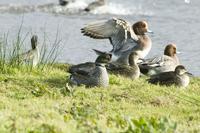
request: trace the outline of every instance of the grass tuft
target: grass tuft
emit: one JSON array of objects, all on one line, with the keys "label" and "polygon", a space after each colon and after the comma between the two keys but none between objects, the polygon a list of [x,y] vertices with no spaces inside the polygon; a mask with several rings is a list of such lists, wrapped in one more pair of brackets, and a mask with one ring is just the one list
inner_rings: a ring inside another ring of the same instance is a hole
[{"label": "grass tuft", "polygon": [[23,60],[20,55],[25,52],[26,52],[25,48],[25,43],[27,40],[28,44],[26,44],[27,47],[28,45],[30,50],[31,49],[30,46],[31,46],[30,39],[30,33],[28,32],[24,35],[22,35],[22,25],[21,25],[17,34],[17,38],[11,41],[7,38],[9,38],[9,33],[5,34],[4,35],[4,36],[0,38],[0,73],[5,74],[3,73],[8,74],[15,73],[15,71],[21,70],[25,72],[34,71],[43,71],[44,69],[48,70],[56,61],[56,60],[59,55],[59,50],[61,46],[61,41],[62,40],[58,39],[59,33],[57,30],[56,37],[53,43],[47,42],[47,39],[48,37],[46,33],[44,33],[44,39],[43,44],[39,44],[40,46],[40,56],[41,56],[39,64],[38,63],[37,68],[33,68],[31,61]]}]

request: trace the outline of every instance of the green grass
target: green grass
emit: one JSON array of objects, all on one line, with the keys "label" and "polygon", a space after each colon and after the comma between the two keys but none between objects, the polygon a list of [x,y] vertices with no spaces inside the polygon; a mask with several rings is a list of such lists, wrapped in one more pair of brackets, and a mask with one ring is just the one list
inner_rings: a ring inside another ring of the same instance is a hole
[{"label": "green grass", "polygon": [[151,85],[146,82],[144,77],[134,81],[111,75],[110,76],[110,86],[107,88],[86,88],[82,86],[74,88],[70,93],[66,88],[66,83],[69,75],[66,71],[67,69],[67,65],[62,64],[60,65],[47,66],[42,70],[34,67],[31,71],[27,71],[27,66],[21,66],[24,68],[10,68],[10,73],[0,74],[0,132],[41,133],[41,132],[48,133],[101,132],[112,132],[110,133],[122,132],[126,133],[133,132],[167,132],[198,132],[200,129],[200,78],[192,78],[190,85],[186,89],[182,88],[170,87],[163,87],[156,85]]}]

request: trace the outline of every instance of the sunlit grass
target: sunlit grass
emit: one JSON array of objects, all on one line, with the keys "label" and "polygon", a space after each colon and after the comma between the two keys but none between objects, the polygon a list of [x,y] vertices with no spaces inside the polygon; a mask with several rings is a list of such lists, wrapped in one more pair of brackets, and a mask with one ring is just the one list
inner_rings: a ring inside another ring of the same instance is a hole
[{"label": "sunlit grass", "polygon": [[66,83],[69,75],[66,71],[69,65],[59,64],[51,65],[51,70],[48,69],[48,64],[42,72],[37,67],[28,72],[24,69],[13,69],[14,72],[9,74],[1,74],[0,79],[0,100],[0,132],[8,132],[12,131],[23,132],[64,132],[108,132],[146,132],[150,131],[161,132],[174,132],[174,130],[181,132],[183,131],[190,132],[199,130],[200,112],[199,90],[200,82],[200,78],[193,78],[189,87],[185,88],[169,87],[163,87],[155,85],[151,85],[147,83],[145,77],[134,81],[112,75],[110,75],[110,86],[107,88],[85,88],[84,86],[76,87],[70,93],[66,88]]},{"label": "sunlit grass", "polygon": [[59,52],[58,50],[61,41],[58,37],[58,31],[55,40],[52,44],[49,44],[46,33],[43,34],[44,41],[41,45],[41,55],[40,62],[37,67],[33,67],[29,64],[21,62],[18,55],[25,51],[24,44],[25,40],[30,38],[30,34],[21,35],[21,27],[16,38],[10,44],[8,40],[9,34],[5,34],[0,40],[0,126],[0,132],[41,133],[49,133],[100,132],[109,132],[114,133],[118,132],[125,133],[143,133],[156,132],[160,133],[183,132],[198,132],[200,128],[200,78],[192,78],[190,85],[186,88],[178,88],[174,86],[169,87],[149,84],[146,81],[146,76],[133,81],[125,78],[113,75],[109,75],[110,79],[110,86],[106,88],[85,88],[85,86],[74,87],[69,90],[66,86],[69,76],[67,72],[69,65],[65,64],[55,64]]}]

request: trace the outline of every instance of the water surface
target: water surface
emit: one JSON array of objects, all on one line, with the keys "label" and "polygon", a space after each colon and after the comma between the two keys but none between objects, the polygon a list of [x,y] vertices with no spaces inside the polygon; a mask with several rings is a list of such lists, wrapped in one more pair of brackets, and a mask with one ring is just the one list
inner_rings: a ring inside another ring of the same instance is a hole
[{"label": "water surface", "polygon": [[[199,45],[200,39],[200,16],[199,18],[200,10],[200,0],[194,0],[189,1],[179,0],[125,0],[108,0],[107,5],[91,13],[84,13],[79,11],[88,4],[89,0],[80,0],[75,4],[70,5],[70,7],[61,7],[57,5],[57,1],[53,0],[10,0],[1,0],[0,3],[0,30],[1,28],[0,37],[5,33],[9,32],[9,37],[11,40],[15,38],[21,24],[23,23],[22,33],[30,32],[29,37],[32,34],[37,34],[41,43],[43,40],[44,31],[47,34],[49,42],[54,42],[58,30],[59,35],[59,39],[62,39],[62,46],[60,49],[60,54],[58,60],[60,62],[64,62],[76,64],[82,62],[89,61],[93,61],[96,57],[95,53],[92,50],[93,48],[106,51],[112,50],[108,40],[94,40],[81,35],[80,30],[86,23],[96,20],[103,19],[108,19],[114,17],[119,17],[128,20],[133,23],[139,20],[144,20],[148,21],[150,29],[154,31],[154,35],[150,35],[153,42],[153,47],[147,58],[156,55],[163,54],[164,47],[169,43],[176,43],[178,50],[182,53],[178,55],[182,64],[192,73],[199,76],[200,74],[199,67],[200,69],[200,49]],[[27,48],[30,47],[29,40],[30,37],[26,38]]]}]

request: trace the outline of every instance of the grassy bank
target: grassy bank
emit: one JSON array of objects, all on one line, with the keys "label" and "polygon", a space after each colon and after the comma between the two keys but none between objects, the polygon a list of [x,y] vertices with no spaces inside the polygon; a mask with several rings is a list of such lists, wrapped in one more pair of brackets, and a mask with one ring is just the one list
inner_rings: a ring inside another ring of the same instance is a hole
[{"label": "grassy bank", "polygon": [[162,87],[148,84],[144,78],[133,81],[110,75],[110,86],[107,88],[94,88],[88,89],[83,86],[75,88],[71,92],[66,89],[66,81],[69,75],[66,71],[68,65],[55,65],[53,66],[46,67],[42,70],[37,68],[30,70],[23,66],[25,68],[11,68],[7,74],[0,74],[0,132],[26,132],[35,133],[46,132],[50,133],[95,132],[136,132],[149,131],[172,132],[175,130],[179,132],[186,131],[186,132],[199,131],[200,119],[200,78],[193,78],[189,86],[185,89],[173,87]]},{"label": "grassy bank", "polygon": [[69,66],[64,64],[54,64],[59,53],[58,48],[61,40],[56,37],[55,41],[51,44],[47,42],[44,34],[44,42],[41,44],[40,51],[41,58],[38,67],[33,68],[28,62],[21,62],[18,55],[25,51],[24,45],[24,40],[29,39],[28,34],[23,37],[20,29],[17,38],[10,44],[7,35],[0,39],[0,133],[8,132],[31,133],[61,133],[92,132],[131,133],[133,132],[138,133],[143,132],[147,133],[152,132],[168,133],[173,132],[198,132],[200,129],[200,89],[200,78],[192,78],[190,85],[186,89],[173,87],[164,87],[148,84],[145,77],[133,81],[112,75],[110,75],[110,86],[107,88],[86,88],[82,86],[69,89],[66,85],[69,74],[67,70]]}]

